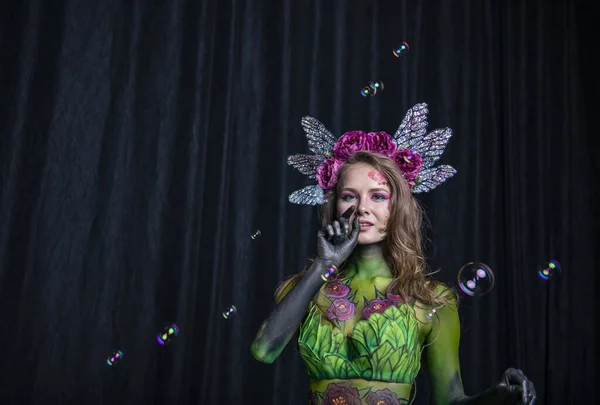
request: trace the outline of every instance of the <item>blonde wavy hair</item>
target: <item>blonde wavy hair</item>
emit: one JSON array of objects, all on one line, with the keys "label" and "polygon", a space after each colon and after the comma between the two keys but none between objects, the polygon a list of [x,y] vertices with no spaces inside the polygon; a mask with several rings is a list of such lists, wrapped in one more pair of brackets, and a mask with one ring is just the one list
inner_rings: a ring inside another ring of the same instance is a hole
[{"label": "blonde wavy hair", "polygon": [[[394,161],[382,155],[367,151],[359,151],[350,157],[341,167],[339,177],[341,179],[348,167],[358,163],[367,163],[383,174],[388,181],[391,193],[390,200],[390,213],[387,225],[387,234],[384,247],[384,258],[393,275],[393,280],[389,285],[387,291],[399,295],[407,302],[413,298],[428,306],[441,307],[449,304],[452,299],[458,302],[456,294],[452,289],[431,278],[434,273],[430,272],[423,251],[422,229],[425,215],[420,205],[411,192],[410,187]],[[331,223],[336,216],[336,208],[340,182],[338,181],[337,187],[325,194],[326,203],[321,206],[321,223],[323,227]],[[301,278],[310,266],[312,259],[303,271],[283,281],[275,292],[275,299],[277,303],[289,289]],[[345,263],[340,266],[339,271],[343,271]]]}]

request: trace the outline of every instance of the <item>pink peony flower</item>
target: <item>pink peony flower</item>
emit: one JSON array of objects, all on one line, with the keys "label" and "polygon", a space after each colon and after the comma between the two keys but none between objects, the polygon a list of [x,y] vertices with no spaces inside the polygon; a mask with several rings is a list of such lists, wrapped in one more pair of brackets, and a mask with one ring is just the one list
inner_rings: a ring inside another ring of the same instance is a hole
[{"label": "pink peony flower", "polygon": [[339,298],[347,296],[350,291],[349,287],[339,281],[335,280],[327,284],[326,288],[325,295],[330,298]]},{"label": "pink peony flower", "polygon": [[392,140],[391,136],[387,133],[382,131],[380,132],[369,132],[366,138],[367,146],[366,150],[376,152],[384,155],[389,156],[397,150],[396,145]]},{"label": "pink peony flower", "polygon": [[345,160],[351,156],[358,151],[367,149],[367,134],[362,131],[351,131],[345,133],[339,138],[334,147],[334,156],[341,159]]},{"label": "pink peony flower", "polygon": [[334,188],[338,180],[339,173],[343,162],[342,160],[335,158],[329,158],[323,161],[316,171],[316,178],[320,187],[326,191]]},{"label": "pink peony flower", "polygon": [[388,300],[390,300],[396,302],[404,302],[404,299],[400,295],[390,292],[388,292],[386,296]]},{"label": "pink peony flower", "polygon": [[355,313],[355,304],[348,300],[344,298],[339,298],[334,300],[328,309],[327,314],[328,319],[333,320],[337,320],[344,321],[352,318]]},{"label": "pink peony flower", "polygon": [[407,181],[414,184],[414,182],[422,167],[422,158],[418,152],[407,149],[401,149],[393,152],[390,157],[392,159],[396,162],[404,176]]},{"label": "pink peony flower", "polygon": [[397,394],[386,388],[385,389],[374,391],[376,392],[369,392],[366,398],[367,402],[367,405],[401,405],[399,400]]},{"label": "pink peony flower", "polygon": [[334,147],[334,155],[338,158],[345,160],[357,152],[365,150],[379,153],[389,157],[396,150],[396,146],[390,135],[385,132],[372,132],[366,133],[362,131],[351,131],[345,133],[339,138]]},{"label": "pink peony flower", "polygon": [[368,305],[363,309],[363,319],[367,319],[374,313],[383,313],[386,309],[395,304],[392,300],[373,299],[375,300],[370,301]]},{"label": "pink peony flower", "polygon": [[333,383],[329,384],[326,390],[323,394],[323,398],[322,405],[361,405],[360,395],[357,389],[351,386],[351,382],[345,381],[343,382]]},{"label": "pink peony flower", "polygon": [[311,390],[309,390],[309,405],[318,405],[318,398],[315,392]]}]

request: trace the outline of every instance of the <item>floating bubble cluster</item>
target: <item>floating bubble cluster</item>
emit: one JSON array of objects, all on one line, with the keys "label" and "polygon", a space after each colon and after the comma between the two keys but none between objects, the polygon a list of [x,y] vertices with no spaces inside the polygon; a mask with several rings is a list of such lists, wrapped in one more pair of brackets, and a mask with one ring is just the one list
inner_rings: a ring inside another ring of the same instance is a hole
[{"label": "floating bubble cluster", "polygon": [[399,57],[404,54],[408,53],[409,49],[409,44],[406,42],[402,42],[401,44],[393,48],[393,52],[394,56]]},{"label": "floating bubble cluster", "polygon": [[369,85],[364,87],[361,91],[361,94],[363,97],[372,96],[376,95],[378,91],[382,91],[384,88],[384,83],[381,81],[370,81]]},{"label": "floating bubble cluster", "polygon": [[121,360],[123,356],[123,352],[120,350],[118,350],[115,352],[106,359],[106,363],[110,366],[112,366],[116,364]]},{"label": "floating bubble cluster", "polygon": [[253,240],[257,238],[257,237],[261,235],[261,234],[260,230],[257,230],[254,234],[250,236]]},{"label": "floating bubble cluster", "polygon": [[156,338],[157,342],[161,345],[164,345],[170,343],[173,339],[179,335],[179,329],[177,325],[173,324],[167,326],[165,326],[162,332],[158,334]]},{"label": "floating bubble cluster", "polygon": [[224,311],[223,312],[222,314],[225,319],[227,319],[237,312],[237,307],[236,309],[235,305],[232,305]]},{"label": "floating bubble cluster", "polygon": [[556,278],[561,274],[562,270],[559,262],[555,259],[551,259],[546,263],[538,269],[538,276],[542,279],[547,281],[548,280]]},{"label": "floating bubble cluster", "polygon": [[479,296],[487,294],[493,288],[495,280],[494,274],[488,266],[482,263],[477,263],[471,262],[464,265],[460,270],[458,276],[459,287],[464,293],[470,296]]}]

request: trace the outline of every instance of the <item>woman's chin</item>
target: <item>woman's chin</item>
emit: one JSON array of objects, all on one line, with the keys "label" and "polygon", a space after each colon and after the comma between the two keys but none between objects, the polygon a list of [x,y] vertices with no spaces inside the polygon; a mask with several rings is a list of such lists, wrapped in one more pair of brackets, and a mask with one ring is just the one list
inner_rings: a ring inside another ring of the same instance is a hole
[{"label": "woman's chin", "polygon": [[374,244],[380,242],[384,241],[383,240],[380,236],[376,236],[370,235],[362,234],[358,236],[357,244],[361,245],[365,245]]}]

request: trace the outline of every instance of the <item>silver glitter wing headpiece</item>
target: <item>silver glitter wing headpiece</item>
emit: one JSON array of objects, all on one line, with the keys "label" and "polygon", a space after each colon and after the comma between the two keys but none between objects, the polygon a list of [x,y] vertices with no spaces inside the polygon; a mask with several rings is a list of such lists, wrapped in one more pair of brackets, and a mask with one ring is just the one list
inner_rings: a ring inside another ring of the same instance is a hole
[{"label": "silver glitter wing headpiece", "polygon": [[[414,181],[412,193],[422,193],[430,191],[454,175],[456,171],[453,167],[446,165],[433,166],[441,156],[452,134],[451,128],[436,129],[427,134],[428,123],[427,119],[428,109],[426,103],[420,103],[410,108],[392,138],[397,150],[407,149],[412,152],[417,152],[422,159],[422,166]],[[310,179],[316,179],[317,170],[326,160],[334,155],[334,148],[338,140],[323,124],[313,117],[307,116],[302,118],[302,125],[306,134],[309,148],[314,154],[297,154],[288,157],[287,163],[295,168]],[[323,188],[318,184],[305,187],[290,194],[289,201],[296,204],[311,205],[319,205],[325,203]]]}]

